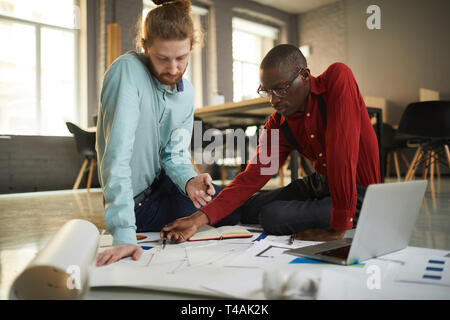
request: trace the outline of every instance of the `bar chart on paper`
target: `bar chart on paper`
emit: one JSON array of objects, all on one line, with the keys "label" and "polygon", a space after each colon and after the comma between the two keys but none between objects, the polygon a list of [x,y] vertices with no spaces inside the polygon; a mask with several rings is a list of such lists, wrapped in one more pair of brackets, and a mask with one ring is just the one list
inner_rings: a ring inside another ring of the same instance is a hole
[{"label": "bar chart on paper", "polygon": [[435,256],[431,256],[419,255],[407,260],[404,266],[399,271],[396,279],[397,281],[426,283],[440,285],[450,286],[450,258]]}]

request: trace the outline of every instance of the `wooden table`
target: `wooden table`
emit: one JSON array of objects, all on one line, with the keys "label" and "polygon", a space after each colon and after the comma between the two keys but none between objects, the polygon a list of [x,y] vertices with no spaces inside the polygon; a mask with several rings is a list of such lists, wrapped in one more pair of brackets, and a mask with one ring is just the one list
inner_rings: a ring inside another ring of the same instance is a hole
[{"label": "wooden table", "polygon": [[267,98],[254,98],[256,99],[246,100],[235,103],[231,102],[215,106],[208,106],[195,110],[194,116],[196,120],[201,120],[205,123],[214,125],[214,127],[219,129],[235,127],[235,126],[243,128],[244,127],[258,125],[263,125],[266,121],[268,117],[274,110],[271,106]]},{"label": "wooden table", "polygon": [[[269,115],[273,113],[274,110],[267,98],[254,98],[256,99],[247,100],[235,103],[231,102],[215,106],[208,106],[195,110],[194,117],[197,121],[202,119],[203,123],[218,129],[245,128],[251,126],[257,126],[264,125],[267,120]],[[367,107],[370,118],[375,118],[375,131],[378,139],[380,162],[381,180],[384,181],[384,165],[383,156],[381,151],[382,141],[382,108]],[[291,178],[295,179],[299,178],[296,166],[297,161],[292,161]],[[295,160],[297,156],[295,152],[290,156]]]}]

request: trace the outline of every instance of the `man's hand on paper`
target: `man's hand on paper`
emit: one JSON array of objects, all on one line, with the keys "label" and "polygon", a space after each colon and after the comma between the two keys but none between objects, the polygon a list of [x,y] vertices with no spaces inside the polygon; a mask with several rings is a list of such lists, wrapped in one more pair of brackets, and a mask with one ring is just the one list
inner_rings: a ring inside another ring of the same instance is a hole
[{"label": "man's hand on paper", "polygon": [[180,218],[171,223],[167,224],[161,231],[160,236],[162,239],[165,235],[169,241],[180,243],[187,241],[190,237],[194,235],[201,226],[207,224],[209,221],[208,217],[202,211],[196,211],[193,215],[186,217]]},{"label": "man's hand on paper", "polygon": [[188,181],[186,185],[186,192],[189,197],[192,201],[196,208],[200,208],[202,206],[206,205],[207,202],[211,201],[212,197],[215,193],[215,190],[213,185],[211,176],[207,173],[202,173]]},{"label": "man's hand on paper", "polygon": [[134,261],[139,260],[143,253],[143,249],[139,246],[128,244],[124,244],[120,245],[117,245],[100,253],[98,256],[96,266],[108,265],[126,257],[131,256]]},{"label": "man's hand on paper", "polygon": [[295,240],[317,241],[329,241],[336,240],[344,238],[346,230],[320,229],[309,229],[302,232],[299,232],[294,235]]}]

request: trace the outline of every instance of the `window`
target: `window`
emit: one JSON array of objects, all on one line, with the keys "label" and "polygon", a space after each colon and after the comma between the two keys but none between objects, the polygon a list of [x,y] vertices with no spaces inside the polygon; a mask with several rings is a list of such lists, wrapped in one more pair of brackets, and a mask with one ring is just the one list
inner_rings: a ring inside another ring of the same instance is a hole
[{"label": "window", "polygon": [[275,45],[278,40],[279,32],[277,28],[235,17],[232,19],[233,32],[232,36],[233,54],[233,101],[237,102],[258,97],[256,91],[259,85],[259,65],[265,54]]},{"label": "window", "polygon": [[78,74],[77,70],[78,62],[78,48],[79,8],[74,0],[0,0],[0,42],[2,46],[0,53],[0,134],[30,135],[70,135],[65,125],[66,120],[79,122],[78,93]]},{"label": "window", "polygon": [[[196,44],[193,48],[190,58],[188,67],[185,72],[184,77],[190,81],[194,88],[194,107],[199,108],[204,105],[205,95],[203,76],[205,70],[204,63],[205,65],[204,51],[200,44]],[[194,26],[196,30],[204,30],[207,20],[208,10],[202,7],[195,6],[191,6],[191,15],[193,20]],[[149,0],[143,0],[142,24],[144,24],[145,18],[149,11],[157,6]]]}]

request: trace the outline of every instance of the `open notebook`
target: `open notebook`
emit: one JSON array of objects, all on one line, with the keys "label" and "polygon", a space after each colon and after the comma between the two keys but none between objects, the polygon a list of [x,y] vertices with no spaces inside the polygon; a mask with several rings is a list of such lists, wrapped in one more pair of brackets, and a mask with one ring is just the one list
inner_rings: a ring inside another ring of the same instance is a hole
[{"label": "open notebook", "polygon": [[252,233],[245,228],[240,226],[224,226],[216,228],[208,225],[204,225],[198,229],[197,233],[196,233],[187,241],[217,240],[237,238],[245,238],[252,237]]}]

